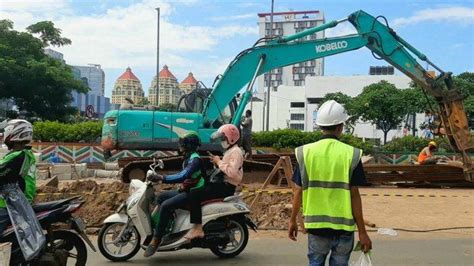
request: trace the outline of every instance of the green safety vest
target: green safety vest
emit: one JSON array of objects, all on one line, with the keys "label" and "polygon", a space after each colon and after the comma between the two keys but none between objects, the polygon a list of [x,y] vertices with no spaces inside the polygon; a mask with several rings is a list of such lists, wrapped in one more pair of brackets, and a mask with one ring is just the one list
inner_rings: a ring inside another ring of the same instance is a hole
[{"label": "green safety vest", "polygon": [[[199,178],[199,180],[197,184],[192,188],[190,189],[193,190],[197,188],[203,187],[205,184],[205,180],[201,171],[201,169],[200,169],[192,174],[192,179],[194,180]],[[197,153],[193,153],[190,157],[190,159],[199,158],[200,158],[199,154]]]},{"label": "green safety vest", "polygon": [[[23,153],[25,154],[23,165],[19,171],[20,175],[25,181],[25,189],[24,193],[27,199],[30,203],[33,202],[34,198],[36,194],[36,160],[32,151],[28,149],[25,149],[20,151],[13,151],[5,155],[0,161],[0,165],[5,164],[12,160]],[[6,206],[5,201],[0,198],[0,208],[5,208]],[[16,172],[16,169],[10,169],[10,171],[15,170]]]},{"label": "green safety vest", "polygon": [[328,228],[336,230],[355,231],[355,224],[352,212],[350,185],[351,174],[361,159],[362,151],[335,139],[328,138],[296,148],[295,152],[299,167],[301,176],[303,192],[303,206],[304,224],[306,229],[311,229]]}]

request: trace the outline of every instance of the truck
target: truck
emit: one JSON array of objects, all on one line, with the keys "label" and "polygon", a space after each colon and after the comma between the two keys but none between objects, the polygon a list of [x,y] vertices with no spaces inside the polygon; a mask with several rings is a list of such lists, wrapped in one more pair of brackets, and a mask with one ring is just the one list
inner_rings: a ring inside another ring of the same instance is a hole
[{"label": "truck", "polygon": [[[253,46],[242,51],[232,60],[223,74],[217,77],[211,89],[200,89],[182,98],[176,111],[170,112],[159,111],[153,106],[136,107],[132,105],[124,106],[119,110],[110,111],[105,115],[101,143],[106,153],[116,149],[177,150],[179,137],[190,131],[198,132],[203,144],[200,149],[207,151],[220,151],[220,146],[211,142],[210,137],[222,124],[230,123],[239,126],[244,109],[252,97],[252,88],[257,77],[274,69],[298,63],[352,51],[364,47],[368,48],[377,59],[384,60],[412,79],[425,93],[434,97],[438,104],[437,116],[443,133],[454,150],[462,154],[466,179],[473,181],[473,166],[468,152],[474,149],[460,91],[454,86],[450,71],[446,72],[429,60],[427,56],[408,43],[393,30],[384,16],[375,17],[363,11],[359,10],[342,19],[333,21],[287,36],[262,37]],[[356,34],[328,38],[308,40],[307,36],[336,26],[345,22],[351,23],[356,30]],[[419,59],[438,71],[439,75],[433,76],[421,66]]]}]

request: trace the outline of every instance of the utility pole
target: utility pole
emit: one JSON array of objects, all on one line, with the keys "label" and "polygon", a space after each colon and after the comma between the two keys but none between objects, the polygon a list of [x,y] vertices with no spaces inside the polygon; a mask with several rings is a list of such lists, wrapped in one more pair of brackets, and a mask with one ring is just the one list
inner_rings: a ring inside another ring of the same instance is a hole
[{"label": "utility pole", "polygon": [[156,106],[160,105],[159,104],[159,72],[159,55],[160,31],[160,8],[156,8],[157,14],[157,54],[156,73],[156,94],[155,98]]},{"label": "utility pole", "polygon": [[[271,75],[271,70],[268,74],[268,85],[267,89],[266,111],[266,126],[265,130],[268,131],[269,131],[269,117],[270,111],[270,99],[271,85],[272,87],[271,80],[272,80]],[[273,22],[274,4],[274,0],[272,0],[271,3],[270,25],[270,38],[274,37],[273,36]]]}]

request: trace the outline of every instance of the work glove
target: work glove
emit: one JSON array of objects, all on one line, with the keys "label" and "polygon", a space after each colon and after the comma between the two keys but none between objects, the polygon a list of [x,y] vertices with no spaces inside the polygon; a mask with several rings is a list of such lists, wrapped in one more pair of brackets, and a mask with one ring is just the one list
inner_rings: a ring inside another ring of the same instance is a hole
[{"label": "work glove", "polygon": [[151,170],[148,170],[146,175],[146,179],[153,182],[162,181],[164,179],[163,175],[158,174],[155,172]]}]

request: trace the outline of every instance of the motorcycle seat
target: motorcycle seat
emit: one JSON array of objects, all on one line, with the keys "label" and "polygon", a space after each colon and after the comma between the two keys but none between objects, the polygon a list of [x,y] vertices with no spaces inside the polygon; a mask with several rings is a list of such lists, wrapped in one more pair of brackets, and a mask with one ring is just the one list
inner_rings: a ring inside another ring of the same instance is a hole
[{"label": "motorcycle seat", "polygon": [[75,196],[77,197],[72,197],[70,198],[53,201],[40,203],[35,204],[32,206],[34,211],[36,212],[40,212],[55,209],[61,207],[66,204],[74,200],[79,198],[79,196]]},{"label": "motorcycle seat", "polygon": [[213,203],[219,202],[223,202],[224,200],[224,198],[215,198],[217,199],[212,199],[201,202],[201,206],[202,206]]}]

